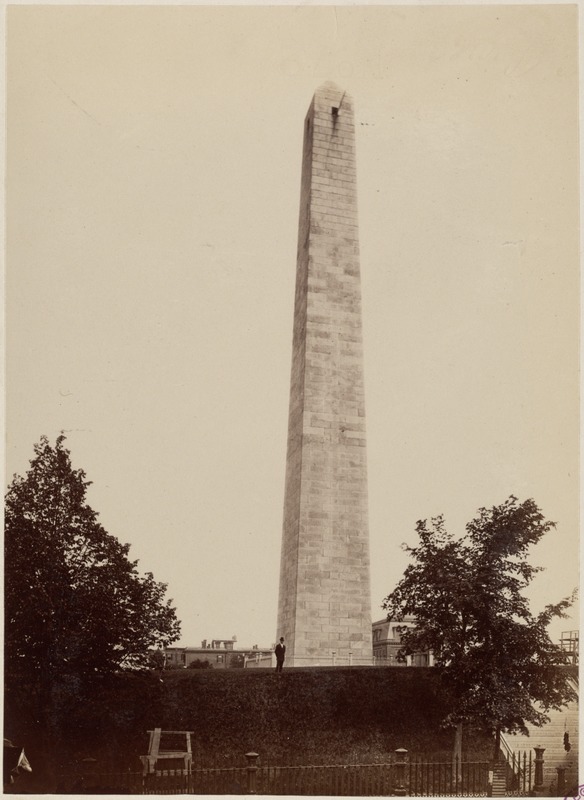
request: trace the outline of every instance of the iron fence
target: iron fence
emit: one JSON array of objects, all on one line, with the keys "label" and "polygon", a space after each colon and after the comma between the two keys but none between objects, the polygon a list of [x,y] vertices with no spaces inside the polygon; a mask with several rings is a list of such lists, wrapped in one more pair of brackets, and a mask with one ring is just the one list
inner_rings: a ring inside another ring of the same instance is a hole
[{"label": "iron fence", "polygon": [[225,766],[195,767],[190,770],[158,770],[151,774],[129,771],[62,776],[56,793],[81,794],[238,795],[244,794],[314,796],[358,796],[477,797],[499,794],[493,785],[493,774],[496,786],[505,787],[504,796],[529,796],[535,780],[534,762],[529,753],[514,754],[494,764],[484,761],[435,760],[421,756],[410,757],[406,750],[399,750],[389,761],[381,763],[282,766],[261,764],[256,753],[247,754],[247,766],[229,767]]},{"label": "iron fence", "polygon": [[529,796],[534,785],[535,781],[535,764],[533,760],[531,751],[520,753],[506,753],[504,769],[505,773],[505,790],[506,796]]},{"label": "iron fence", "polygon": [[490,770],[488,761],[465,762],[456,758],[447,762],[438,762],[413,758],[409,761],[407,787],[409,796],[455,796],[470,797],[487,796],[490,791]]},{"label": "iron fence", "polygon": [[392,763],[375,764],[329,765],[281,767],[259,767],[257,773],[257,790],[259,794],[270,795],[359,796],[385,796],[393,794],[394,772]]},{"label": "iron fence", "polygon": [[235,795],[248,793],[249,777],[250,779],[248,768],[235,767],[231,768],[223,768],[214,769],[201,769],[193,770],[191,774],[191,787],[190,792],[194,794],[215,795],[235,794]]}]

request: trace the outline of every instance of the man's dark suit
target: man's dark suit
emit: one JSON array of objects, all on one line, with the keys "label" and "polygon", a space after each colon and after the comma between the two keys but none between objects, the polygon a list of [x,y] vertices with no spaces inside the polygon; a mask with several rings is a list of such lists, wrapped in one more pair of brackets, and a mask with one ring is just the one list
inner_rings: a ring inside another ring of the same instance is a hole
[{"label": "man's dark suit", "polygon": [[275,649],[276,661],[277,659],[276,671],[278,672],[282,671],[283,664],[285,659],[286,646],[282,643],[278,643]]}]

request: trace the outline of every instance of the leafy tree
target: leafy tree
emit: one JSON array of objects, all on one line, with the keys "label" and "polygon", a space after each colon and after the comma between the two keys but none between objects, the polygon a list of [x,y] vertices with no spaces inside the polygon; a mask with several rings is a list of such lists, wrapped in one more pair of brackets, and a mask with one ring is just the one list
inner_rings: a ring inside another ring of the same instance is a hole
[{"label": "leafy tree", "polygon": [[512,496],[502,504],[489,509],[481,508],[477,517],[467,524],[465,537],[456,540],[446,529],[442,516],[418,522],[416,527],[420,542],[417,547],[403,546],[413,559],[395,590],[383,601],[390,619],[402,619],[406,614],[416,617],[416,627],[403,634],[401,655],[432,650],[437,668],[452,701],[451,710],[444,723],[456,725],[460,737],[463,723],[473,722],[495,734],[495,753],[498,757],[500,732],[527,732],[526,722],[540,727],[548,720],[547,711],[560,708],[575,697],[566,670],[561,669],[567,658],[549,636],[546,629],[553,617],[566,617],[565,610],[574,602],[571,597],[549,605],[539,615],[532,614],[523,591],[542,568],[530,565],[527,560],[528,550],[556,525],[546,520],[532,499],[521,502]]},{"label": "leafy tree", "polygon": [[15,476],[6,496],[5,513],[5,669],[8,681],[25,686],[45,713],[52,711],[58,694],[66,684],[78,686],[95,675],[104,675],[123,668],[147,666],[152,648],[166,646],[178,638],[180,627],[170,600],[165,600],[166,585],[155,581],[151,573],[138,574],[135,561],[128,560],[129,547],[107,533],[97,520],[97,514],[86,502],[87,482],[84,470],[72,468],[69,452],[64,445],[65,437],[61,434],[53,447],[44,436],[36,446],[30,469],[24,477]]},{"label": "leafy tree", "polygon": [[208,660],[194,659],[189,665],[189,669],[212,669],[213,665]]}]

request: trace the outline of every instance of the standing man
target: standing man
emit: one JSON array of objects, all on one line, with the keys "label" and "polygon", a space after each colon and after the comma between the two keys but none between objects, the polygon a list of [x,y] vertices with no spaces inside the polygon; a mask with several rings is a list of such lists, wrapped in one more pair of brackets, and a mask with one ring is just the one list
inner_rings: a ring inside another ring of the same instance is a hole
[{"label": "standing man", "polygon": [[285,646],[283,637],[281,637],[278,644],[276,645],[275,652],[277,662],[276,667],[276,672],[281,672],[282,670],[285,657],[286,646]]}]

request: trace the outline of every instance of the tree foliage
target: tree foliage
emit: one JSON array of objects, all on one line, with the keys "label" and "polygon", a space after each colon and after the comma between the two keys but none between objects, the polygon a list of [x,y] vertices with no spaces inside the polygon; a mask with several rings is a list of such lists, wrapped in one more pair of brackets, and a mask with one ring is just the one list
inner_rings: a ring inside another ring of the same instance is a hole
[{"label": "tree foliage", "polygon": [[565,655],[549,636],[546,629],[553,617],[564,617],[573,599],[566,598],[534,615],[523,592],[541,568],[530,565],[527,559],[529,549],[555,526],[546,520],[532,499],[521,502],[512,496],[502,504],[489,509],[481,508],[476,518],[467,524],[465,537],[456,540],[446,529],[442,516],[417,523],[419,546],[403,546],[413,559],[396,588],[383,602],[390,619],[402,619],[406,614],[416,617],[416,626],[402,636],[402,655],[431,650],[453,702],[446,723],[478,723],[492,732],[527,732],[526,722],[539,726],[548,721],[547,710],[559,708],[575,696],[565,670],[558,668],[566,663]]},{"label": "tree foliage", "polygon": [[189,665],[189,669],[212,669],[213,665],[209,661],[208,659],[203,660],[201,659],[194,659]]},{"label": "tree foliage", "polygon": [[73,676],[80,680],[96,674],[106,674],[121,668],[147,665],[151,648],[166,646],[178,638],[180,626],[170,600],[165,600],[166,585],[155,581],[151,572],[141,576],[136,569],[137,562],[128,559],[129,546],[107,533],[98,521],[98,514],[85,502],[89,483],[82,469],[74,469],[62,434],[53,447],[44,436],[36,446],[30,469],[24,477],[15,476],[6,496],[5,511],[5,665],[7,676],[27,677],[31,683],[47,690],[58,677]]}]

